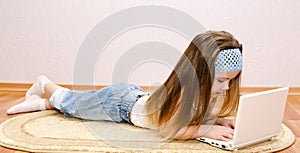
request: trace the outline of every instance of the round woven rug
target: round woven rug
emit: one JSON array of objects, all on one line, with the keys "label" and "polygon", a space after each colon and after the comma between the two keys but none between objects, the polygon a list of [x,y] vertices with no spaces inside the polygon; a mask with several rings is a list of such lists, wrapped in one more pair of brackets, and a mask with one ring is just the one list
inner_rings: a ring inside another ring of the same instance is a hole
[{"label": "round woven rug", "polygon": [[[190,153],[195,152],[228,152],[201,142],[194,140],[183,141],[181,140],[165,141],[153,131],[137,127],[127,124],[108,122],[90,122],[65,117],[57,111],[41,111],[20,116],[7,120],[0,125],[0,145],[10,148],[15,149],[32,152],[115,152],[136,152],[163,153],[186,152]],[[275,152],[286,148],[292,145],[295,141],[295,137],[291,130],[284,125],[282,125],[281,133],[272,141],[268,141],[254,145],[239,150],[236,152]]]}]

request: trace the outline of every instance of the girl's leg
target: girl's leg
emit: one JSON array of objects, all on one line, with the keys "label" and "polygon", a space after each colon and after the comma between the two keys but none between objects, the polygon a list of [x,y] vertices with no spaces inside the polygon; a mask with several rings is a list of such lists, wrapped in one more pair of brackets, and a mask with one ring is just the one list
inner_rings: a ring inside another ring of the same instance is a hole
[{"label": "girl's leg", "polygon": [[50,96],[58,89],[60,88],[64,88],[52,82],[47,82],[49,83],[45,84],[44,89],[44,93]]},{"label": "girl's leg", "polygon": [[21,103],[14,106],[7,110],[7,114],[13,114],[25,112],[29,112],[41,110],[51,109],[55,109],[49,102],[47,99],[44,99],[40,97],[45,94],[46,94],[50,96],[59,88],[62,88],[52,82],[45,76],[39,76],[37,80],[26,93],[25,100],[25,101]]},{"label": "girl's leg", "polygon": [[[53,83],[54,82],[50,82],[46,84],[44,88],[45,92],[45,94],[49,95],[51,98],[51,96],[57,89],[62,88],[62,87],[58,85]],[[52,109],[56,109],[55,107],[50,104],[48,98],[45,102],[46,109],[48,110]]]},{"label": "girl's leg", "polygon": [[52,110],[57,109],[55,107],[50,104],[48,99],[46,99],[45,104],[46,110]]}]

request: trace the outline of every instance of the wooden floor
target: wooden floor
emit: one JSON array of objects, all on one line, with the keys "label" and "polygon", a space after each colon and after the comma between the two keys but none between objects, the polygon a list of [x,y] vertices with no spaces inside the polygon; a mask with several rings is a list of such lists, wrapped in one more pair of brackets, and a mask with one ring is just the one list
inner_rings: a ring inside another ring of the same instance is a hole
[{"label": "wooden floor", "polygon": [[[284,118],[284,122],[294,133],[296,137],[296,141],[292,146],[287,149],[279,152],[284,153],[293,153],[300,152],[300,95],[289,95],[285,113]],[[7,109],[12,106],[23,101],[24,92],[1,91],[0,91],[0,123],[1,123],[6,120],[13,117],[17,116],[19,115],[7,115],[6,112]],[[6,148],[0,147],[0,153],[19,153],[23,151],[19,151]],[[23,114],[18,114],[21,115]]]}]

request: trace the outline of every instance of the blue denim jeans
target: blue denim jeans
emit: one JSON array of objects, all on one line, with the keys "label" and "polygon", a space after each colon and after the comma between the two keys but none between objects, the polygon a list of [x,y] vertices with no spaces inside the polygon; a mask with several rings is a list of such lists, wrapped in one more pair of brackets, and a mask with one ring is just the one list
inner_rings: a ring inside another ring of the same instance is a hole
[{"label": "blue denim jeans", "polygon": [[137,100],[139,96],[147,94],[140,87],[130,84],[122,83],[108,86],[99,90],[91,90],[84,92],[74,91],[64,88],[60,88],[53,93],[50,98],[49,101],[50,104],[62,112],[65,116],[79,118],[87,120],[105,120],[117,122],[126,122],[131,123],[129,118],[129,114],[134,104]]}]

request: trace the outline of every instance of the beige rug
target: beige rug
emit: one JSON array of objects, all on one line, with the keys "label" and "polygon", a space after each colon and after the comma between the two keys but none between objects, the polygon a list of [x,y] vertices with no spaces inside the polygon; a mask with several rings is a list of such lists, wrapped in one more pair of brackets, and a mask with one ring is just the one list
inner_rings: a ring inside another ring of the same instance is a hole
[{"label": "beige rug", "polygon": [[[87,122],[80,120],[67,118],[56,111],[43,111],[19,116],[6,121],[0,125],[0,146],[32,152],[89,152],[140,152],[163,153],[186,152],[190,153],[195,152],[227,152],[195,140],[183,141],[164,141],[153,131],[132,126],[128,124],[120,124],[109,122]],[[238,150],[237,152],[273,152],[281,150],[288,147],[294,143],[295,137],[293,133],[283,124],[280,135],[273,141],[269,141]]]}]

